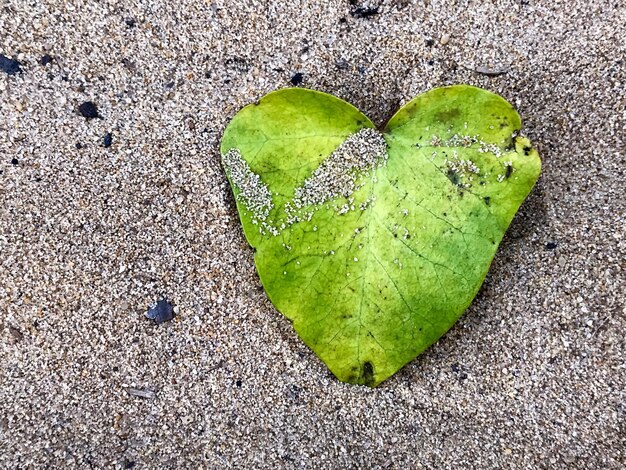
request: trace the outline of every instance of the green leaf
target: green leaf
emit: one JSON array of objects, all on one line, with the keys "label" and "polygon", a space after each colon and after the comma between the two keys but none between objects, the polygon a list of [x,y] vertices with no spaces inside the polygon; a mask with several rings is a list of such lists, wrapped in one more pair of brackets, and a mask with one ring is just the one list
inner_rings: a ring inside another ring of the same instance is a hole
[{"label": "green leaf", "polygon": [[359,110],[333,96],[301,88],[276,91],[240,111],[225,130],[221,147],[224,165],[233,189],[246,238],[255,250],[255,260],[260,279],[272,303],[291,321],[299,335],[341,381],[375,386],[392,375],[442,336],[465,311],[480,288],[498,246],[513,217],[539,176],[541,163],[529,140],[518,135],[521,121],[513,107],[497,95],[471,86],[460,85],[431,90],[410,101],[389,121],[381,134]]}]

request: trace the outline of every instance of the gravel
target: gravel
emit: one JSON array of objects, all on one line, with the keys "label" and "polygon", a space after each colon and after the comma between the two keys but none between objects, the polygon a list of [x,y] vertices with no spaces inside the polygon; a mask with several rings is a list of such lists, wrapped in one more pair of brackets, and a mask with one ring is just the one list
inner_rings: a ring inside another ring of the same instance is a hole
[{"label": "gravel", "polygon": [[[378,2],[317,1],[265,2],[132,0],[23,2],[7,0],[0,11],[0,53],[4,67],[21,73],[0,73],[0,468],[622,468],[626,461],[626,294],[626,187],[624,171],[626,160],[626,9],[622,1],[464,1],[460,2],[385,0]],[[219,139],[227,123],[241,107],[289,83],[297,70],[304,86],[334,94],[356,105],[380,126],[402,103],[435,86],[466,82],[500,93],[517,107],[544,162],[543,175],[510,228],[480,294],[459,323],[433,347],[375,390],[339,383],[295,335],[290,325],[271,305],[260,286],[219,157]],[[174,306],[174,320],[157,325],[145,319],[146,306],[165,296]],[[85,102],[97,103],[97,119],[85,119],[77,110]],[[495,78],[472,70],[508,70]],[[103,148],[102,135],[115,135],[114,146]]]}]

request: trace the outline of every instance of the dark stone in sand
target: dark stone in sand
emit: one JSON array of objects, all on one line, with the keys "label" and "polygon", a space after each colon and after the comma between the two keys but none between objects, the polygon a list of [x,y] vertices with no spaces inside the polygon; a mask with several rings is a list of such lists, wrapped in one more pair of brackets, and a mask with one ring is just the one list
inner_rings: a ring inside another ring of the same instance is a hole
[{"label": "dark stone in sand", "polygon": [[103,140],[103,144],[105,148],[109,148],[111,146],[112,142],[112,133],[110,132],[108,132],[104,135]]},{"label": "dark stone in sand", "polygon": [[157,301],[156,305],[148,309],[145,316],[153,321],[158,324],[168,321],[172,320],[174,316],[173,306],[166,298],[161,300]]},{"label": "dark stone in sand", "polygon": [[88,101],[81,104],[78,108],[79,113],[84,117],[88,119],[100,118],[101,117],[98,112],[97,106],[91,101]]},{"label": "dark stone in sand", "polygon": [[0,55],[0,69],[4,72],[9,75],[14,75],[21,72],[21,64],[17,60],[11,59],[1,54]]},{"label": "dark stone in sand", "polygon": [[296,86],[300,85],[303,81],[303,74],[299,72],[297,73],[296,73],[291,77],[290,81],[292,84],[292,85]]},{"label": "dark stone in sand", "polygon": [[40,62],[39,60],[40,65],[45,66],[53,61],[53,57],[47,54],[45,54],[40,58]]}]

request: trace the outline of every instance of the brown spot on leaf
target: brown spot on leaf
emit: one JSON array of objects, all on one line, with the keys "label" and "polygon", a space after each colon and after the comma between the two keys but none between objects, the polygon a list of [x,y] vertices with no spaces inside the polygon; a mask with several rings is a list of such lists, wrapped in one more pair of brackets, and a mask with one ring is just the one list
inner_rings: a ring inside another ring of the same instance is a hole
[{"label": "brown spot on leaf", "polygon": [[458,108],[451,108],[453,109],[438,112],[435,116],[436,120],[440,121],[441,122],[447,122],[452,120],[460,116],[460,112]]},{"label": "brown spot on leaf", "polygon": [[365,361],[363,364],[360,380],[364,385],[373,386],[375,382],[374,379],[374,368],[371,362]]},{"label": "brown spot on leaf", "polygon": [[509,178],[511,175],[513,171],[513,169],[512,165],[506,165],[506,167],[505,178]]}]

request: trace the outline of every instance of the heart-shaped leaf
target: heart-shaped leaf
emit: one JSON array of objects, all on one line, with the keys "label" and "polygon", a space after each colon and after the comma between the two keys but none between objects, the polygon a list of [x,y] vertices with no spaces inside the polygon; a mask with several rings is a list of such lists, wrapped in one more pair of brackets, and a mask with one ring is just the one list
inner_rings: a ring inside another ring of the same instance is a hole
[{"label": "heart-shaped leaf", "polygon": [[460,85],[430,90],[406,104],[379,133],[368,118],[352,106],[332,96],[306,89],[286,89],[274,92],[240,111],[225,130],[221,147],[224,165],[233,189],[246,238],[255,250],[255,260],[260,279],[272,303],[291,321],[303,341],[315,351],[341,381],[377,386],[443,335],[468,307],[481,285],[498,245],[517,210],[540,174],[540,158],[527,139],[518,135],[522,122],[512,106],[496,94],[470,86]]}]

